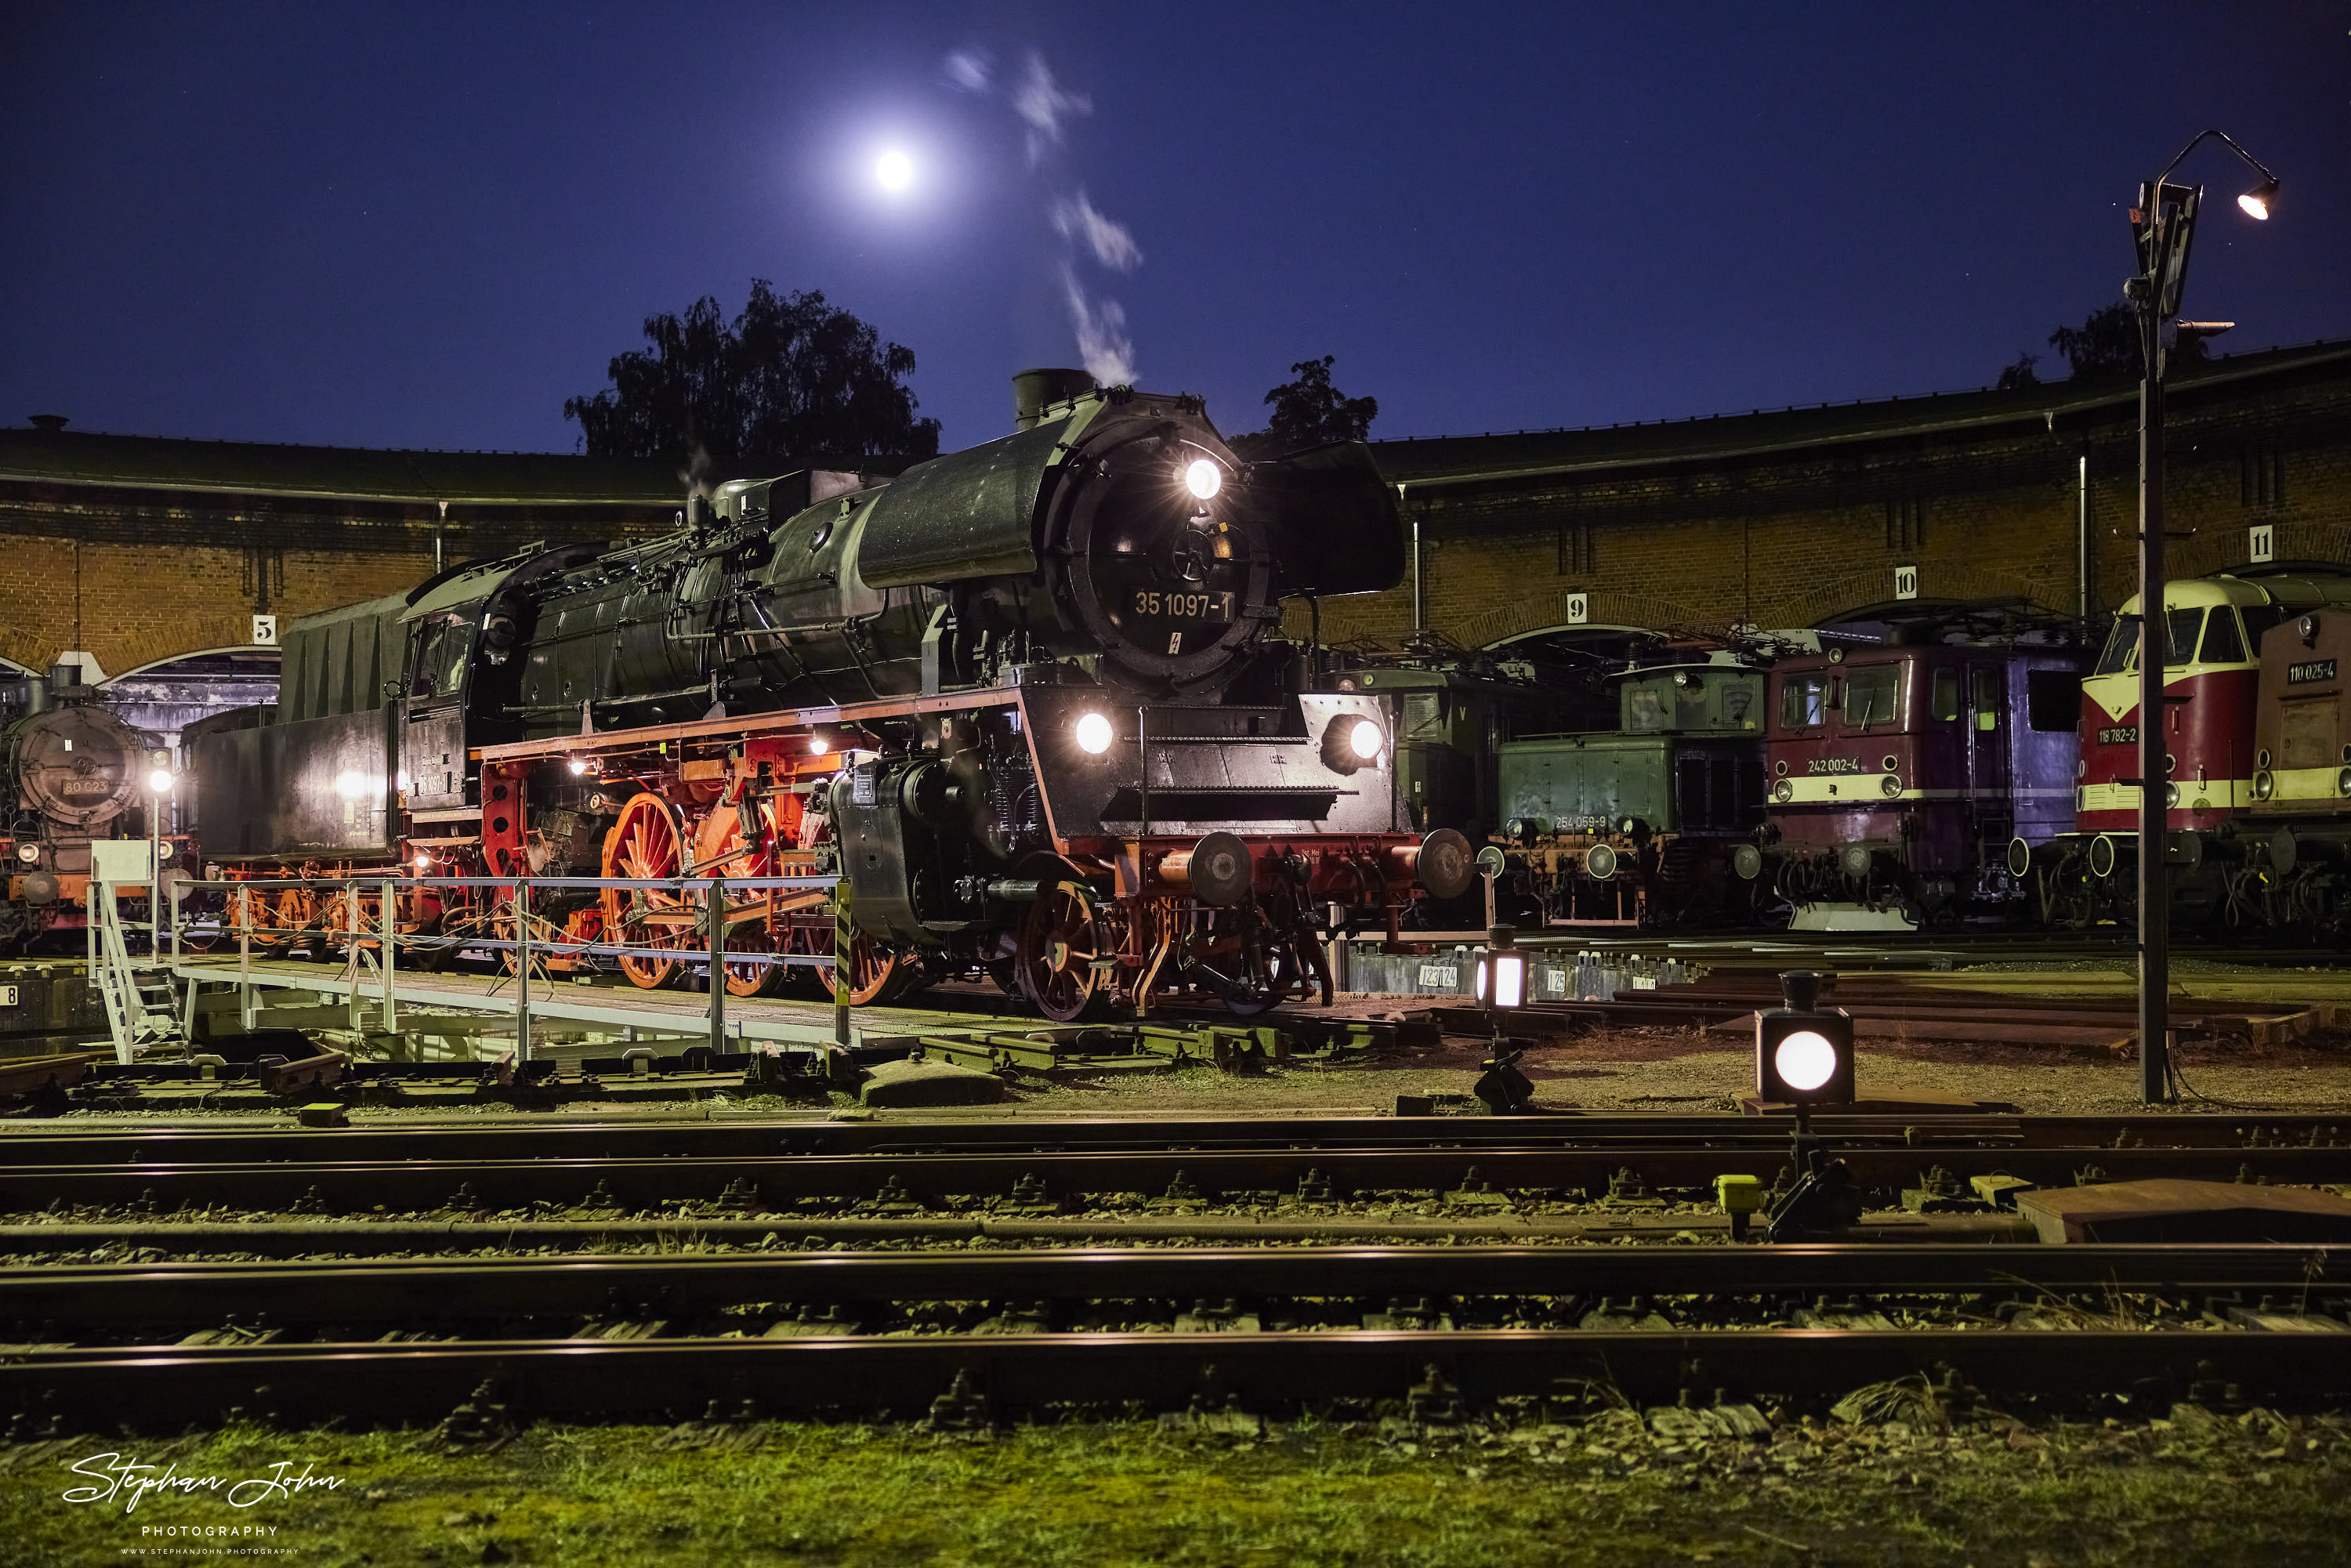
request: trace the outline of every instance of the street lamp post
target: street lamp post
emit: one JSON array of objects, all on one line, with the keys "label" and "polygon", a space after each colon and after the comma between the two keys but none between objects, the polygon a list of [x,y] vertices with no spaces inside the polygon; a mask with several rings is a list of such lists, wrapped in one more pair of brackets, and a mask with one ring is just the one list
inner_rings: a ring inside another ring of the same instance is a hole
[{"label": "street lamp post", "polygon": [[2165,676],[2168,648],[2164,550],[2164,378],[2171,350],[2164,342],[2163,324],[2176,321],[2175,344],[2226,330],[2229,323],[2177,321],[2202,187],[2168,183],[2170,173],[2206,139],[2218,139],[2262,175],[2262,183],[2238,201],[2249,216],[2264,220],[2279,184],[2275,176],[2231,137],[2209,129],[2191,140],[2155,179],[2143,185],[2131,216],[2139,269],[2125,287],[2137,315],[2142,360],[2139,456],[2138,883],[2140,1063],[2143,1102],[2152,1103],[2172,1098],[2168,1023],[2168,819],[2171,800]]}]

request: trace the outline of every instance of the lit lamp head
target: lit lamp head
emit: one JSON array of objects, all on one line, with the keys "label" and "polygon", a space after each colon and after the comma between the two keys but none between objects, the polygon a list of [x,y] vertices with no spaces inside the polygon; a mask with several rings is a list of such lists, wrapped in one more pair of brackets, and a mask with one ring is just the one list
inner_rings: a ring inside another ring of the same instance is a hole
[{"label": "lit lamp head", "polygon": [[2280,184],[2275,177],[2265,177],[2254,189],[2239,195],[2238,204],[2244,213],[2256,220],[2266,220],[2271,214],[2271,208]]},{"label": "lit lamp head", "polygon": [[1851,1104],[1855,1098],[1854,1024],[1849,1012],[1816,1006],[1822,974],[1801,970],[1782,973],[1784,1008],[1759,1011],[1757,1018],[1757,1092],[1764,1102],[1808,1107],[1827,1104]]},{"label": "lit lamp head", "polygon": [[1478,958],[1475,970],[1476,1000],[1479,1007],[1489,1011],[1517,1009],[1524,1005],[1526,999],[1527,954],[1515,946],[1515,929],[1506,924],[1490,928],[1488,950]]}]

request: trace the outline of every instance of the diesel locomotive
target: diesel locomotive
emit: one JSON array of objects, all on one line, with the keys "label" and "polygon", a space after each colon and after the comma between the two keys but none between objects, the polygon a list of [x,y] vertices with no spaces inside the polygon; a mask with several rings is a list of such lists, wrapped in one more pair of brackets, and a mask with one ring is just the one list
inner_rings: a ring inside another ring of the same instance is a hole
[{"label": "diesel locomotive", "polygon": [[[2183,928],[2269,925],[2278,910],[2266,890],[2262,835],[2247,831],[2250,818],[2274,815],[2273,752],[2256,739],[2256,704],[2270,702],[2262,675],[2270,639],[2280,627],[2314,614],[2332,619],[2351,598],[2351,575],[2316,570],[2172,580],[2164,590],[2166,781],[2172,919]],[[2126,599],[2095,667],[2083,682],[2073,831],[2035,843],[2020,841],[2009,847],[2010,872],[2029,887],[2041,921],[2074,928],[2137,918],[2139,599]]]},{"label": "diesel locomotive", "polygon": [[[1471,883],[1470,844],[1456,830],[1416,831],[1396,789],[1394,716],[1379,695],[1318,681],[1309,653],[1276,635],[1284,601],[1393,588],[1405,565],[1396,499],[1358,443],[1248,465],[1235,458],[1196,398],[1099,387],[1081,372],[1051,371],[1015,378],[1016,432],[880,481],[821,471],[728,485],[690,497],[674,533],[622,548],[561,546],[454,568],[410,591],[295,623],[278,705],[204,737],[194,757],[206,855],[277,932],[335,927],[347,903],[267,885],[268,873],[411,873],[393,915],[402,928],[531,938],[559,967],[606,944],[636,985],[668,984],[713,949],[705,896],[680,879],[837,876],[854,929],[852,1000],[878,1000],[976,966],[1057,1020],[1188,986],[1246,1013],[1331,988],[1317,932],[1332,920],[1391,927],[1417,895],[1458,896]],[[761,888],[726,896],[724,984],[745,995],[824,975],[838,914],[830,890]],[[423,885],[420,876],[580,876],[676,882],[676,887],[471,899]]]}]

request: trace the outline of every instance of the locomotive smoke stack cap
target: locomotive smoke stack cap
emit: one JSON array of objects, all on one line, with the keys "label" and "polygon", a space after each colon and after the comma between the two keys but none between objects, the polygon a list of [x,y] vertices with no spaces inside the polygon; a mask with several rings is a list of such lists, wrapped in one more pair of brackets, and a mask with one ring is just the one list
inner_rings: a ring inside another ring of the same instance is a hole
[{"label": "locomotive smoke stack cap", "polygon": [[49,665],[47,674],[47,687],[52,695],[61,696],[78,690],[82,685],[82,665],[77,662],[60,662]]},{"label": "locomotive smoke stack cap", "polygon": [[1084,395],[1096,390],[1098,382],[1084,370],[1063,368],[1036,368],[1016,372],[1012,378],[1017,428],[1025,432],[1041,422],[1044,409],[1051,404]]}]

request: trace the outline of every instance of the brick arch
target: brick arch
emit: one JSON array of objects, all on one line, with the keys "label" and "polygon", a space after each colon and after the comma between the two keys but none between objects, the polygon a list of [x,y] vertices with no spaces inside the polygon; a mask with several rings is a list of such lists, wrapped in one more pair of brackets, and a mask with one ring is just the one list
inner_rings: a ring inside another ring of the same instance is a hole
[{"label": "brick arch", "polygon": [[[2175,579],[2238,570],[2252,565],[2249,525],[2199,528],[2189,538],[2172,541],[2167,552],[2167,572]],[[2331,522],[2282,519],[2273,523],[2273,559],[2343,562],[2351,570],[2351,525]],[[2125,592],[2136,592],[2136,576]]]},{"label": "brick arch", "polygon": [[1694,619],[1687,605],[1656,596],[1609,590],[1581,591],[1567,589],[1532,595],[1520,602],[1496,607],[1441,629],[1465,647],[1488,648],[1518,637],[1556,628],[1568,629],[1567,599],[1573,591],[1586,592],[1587,625],[1650,629],[1659,631],[1724,631],[1726,622]]},{"label": "brick arch", "polygon": [[214,645],[194,647],[172,653],[162,657],[127,667],[110,669],[104,685],[145,674],[184,659],[217,653],[278,653],[278,648],[248,643],[226,643]]},{"label": "brick arch", "polygon": [[[1761,626],[1799,627],[1826,625],[1854,608],[1885,603],[1894,598],[1891,565],[1871,570],[1848,571],[1823,578],[1806,592],[1792,596],[1778,606],[1758,605],[1754,620]],[[2043,586],[2022,575],[1974,564],[1928,560],[1920,562],[1922,595],[1935,599],[1971,601],[2022,598],[2040,608],[2064,612],[2071,607],[2072,583]]]},{"label": "brick arch", "polygon": [[[140,629],[120,636],[104,639],[102,647],[92,647],[111,676],[205,653],[252,647],[252,612],[242,606],[200,613],[175,626]],[[286,618],[280,617],[281,631]]]}]

